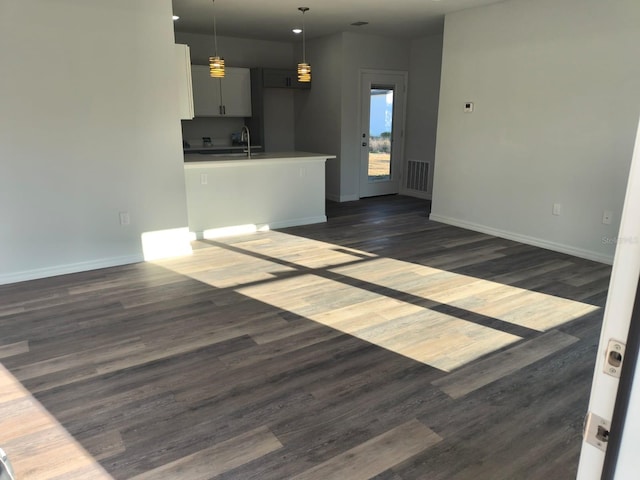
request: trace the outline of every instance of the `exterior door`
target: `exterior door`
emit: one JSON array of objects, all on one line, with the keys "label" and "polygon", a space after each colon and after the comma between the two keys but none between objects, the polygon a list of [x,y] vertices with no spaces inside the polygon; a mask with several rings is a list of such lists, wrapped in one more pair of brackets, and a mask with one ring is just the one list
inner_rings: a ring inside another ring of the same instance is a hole
[{"label": "exterior door", "polygon": [[360,185],[359,198],[382,195],[399,193],[403,152],[404,118],[407,73],[388,71],[362,71],[361,76],[361,134],[358,140],[361,154],[360,169]]}]

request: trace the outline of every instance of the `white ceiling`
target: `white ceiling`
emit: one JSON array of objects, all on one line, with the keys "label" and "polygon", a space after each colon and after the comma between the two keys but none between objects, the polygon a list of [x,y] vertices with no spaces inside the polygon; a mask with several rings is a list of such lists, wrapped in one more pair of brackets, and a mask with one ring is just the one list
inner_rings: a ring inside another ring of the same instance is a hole
[{"label": "white ceiling", "polygon": [[[174,14],[180,16],[174,27],[178,32],[213,33],[213,15],[217,15],[217,35],[284,41],[293,41],[297,38],[291,31],[293,27],[302,25],[302,16],[297,7],[309,7],[309,11],[305,13],[306,37],[311,38],[347,31],[403,38],[415,38],[442,32],[444,14],[460,10],[499,2],[504,0],[278,0],[172,0]],[[368,25],[357,27],[349,24],[364,20]]]}]

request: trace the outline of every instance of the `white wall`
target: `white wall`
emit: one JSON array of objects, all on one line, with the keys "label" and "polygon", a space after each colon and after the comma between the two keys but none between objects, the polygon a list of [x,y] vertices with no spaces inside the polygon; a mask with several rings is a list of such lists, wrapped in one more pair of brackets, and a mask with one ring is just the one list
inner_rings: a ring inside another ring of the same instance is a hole
[{"label": "white wall", "polygon": [[[143,232],[186,227],[187,223],[171,13],[171,2],[167,0],[83,0],[3,0],[0,13],[0,57],[2,61],[0,90],[0,284],[9,282],[142,260],[141,236]],[[119,226],[119,214],[122,210],[130,213],[131,226]]]},{"label": "white wall", "polygon": [[440,34],[416,39],[411,42],[407,106],[407,117],[405,141],[405,160],[430,161],[431,168],[427,196],[431,198],[433,178],[433,169],[435,161],[436,138],[442,55],[442,41],[444,37]]},{"label": "white wall", "polygon": [[[446,17],[438,126],[432,218],[598,260],[611,262],[615,247],[613,241],[618,229],[640,102],[640,62],[636,61],[640,39],[640,2],[633,0],[606,2],[599,0],[537,0],[512,0],[485,7],[457,12]],[[603,210],[612,210],[614,217],[612,225],[602,225]],[[463,103],[475,101],[475,113],[463,114]],[[562,205],[561,216],[552,216],[552,205],[557,202]]]},{"label": "white wall", "polygon": [[[213,236],[220,234],[220,230],[233,230],[238,227],[251,225],[255,228],[282,228],[299,225],[326,222],[325,207],[325,186],[322,178],[317,178],[324,174],[326,157],[300,157],[288,156],[284,158],[265,158],[247,159],[240,161],[190,162],[185,166],[189,227],[200,238],[212,238],[210,230],[218,230]],[[203,174],[208,176],[208,183],[203,185],[200,178]],[[226,204],[226,208],[218,208],[222,204]],[[287,194],[281,195],[284,190]]]}]

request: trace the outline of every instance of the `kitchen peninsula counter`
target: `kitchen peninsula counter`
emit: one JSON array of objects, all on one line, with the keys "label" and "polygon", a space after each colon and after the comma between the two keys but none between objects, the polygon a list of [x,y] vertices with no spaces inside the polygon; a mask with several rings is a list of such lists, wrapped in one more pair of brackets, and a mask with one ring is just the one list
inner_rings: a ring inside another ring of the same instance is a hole
[{"label": "kitchen peninsula counter", "polygon": [[244,155],[233,154],[227,155],[185,154],[185,175],[189,228],[199,238],[211,238],[234,231],[247,231],[264,228],[278,228],[322,222],[326,222],[325,203],[325,161],[336,157],[334,155],[302,152],[281,152],[277,153],[257,153],[248,158]]}]

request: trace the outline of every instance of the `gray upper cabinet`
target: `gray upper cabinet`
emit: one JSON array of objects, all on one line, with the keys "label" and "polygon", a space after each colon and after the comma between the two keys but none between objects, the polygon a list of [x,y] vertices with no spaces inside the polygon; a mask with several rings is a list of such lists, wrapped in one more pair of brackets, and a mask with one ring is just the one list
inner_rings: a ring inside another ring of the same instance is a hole
[{"label": "gray upper cabinet", "polygon": [[250,70],[246,68],[225,67],[225,78],[210,78],[209,67],[205,65],[192,65],[193,99],[195,117],[251,117],[252,113],[251,104],[251,89]]},{"label": "gray upper cabinet", "polygon": [[262,84],[264,88],[283,88],[306,89],[311,88],[311,82],[304,83],[297,81],[297,73],[295,69],[262,69]]}]

